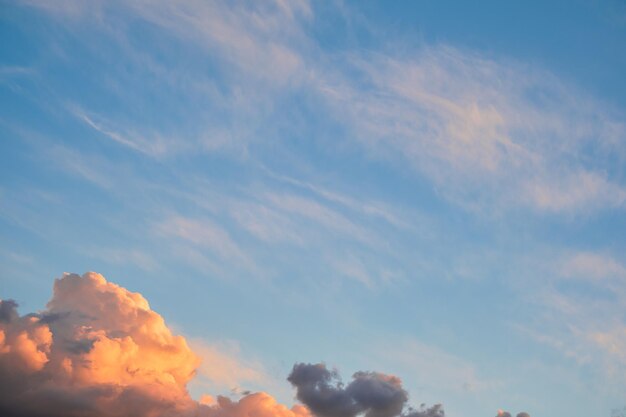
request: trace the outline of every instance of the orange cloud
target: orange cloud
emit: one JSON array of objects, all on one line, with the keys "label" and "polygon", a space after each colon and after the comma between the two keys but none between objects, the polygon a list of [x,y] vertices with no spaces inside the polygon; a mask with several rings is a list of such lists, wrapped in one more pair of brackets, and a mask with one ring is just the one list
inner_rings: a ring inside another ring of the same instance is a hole
[{"label": "orange cloud", "polygon": [[189,347],[184,337],[173,335],[161,316],[152,310],[144,297],[109,282],[100,274],[89,272],[82,276],[67,274],[55,281],[53,296],[44,312],[19,317],[16,310],[17,304],[11,300],[0,301],[0,385],[4,388],[0,394],[0,415],[7,415],[28,417],[40,415],[55,417],[245,417],[309,417],[308,410],[300,405],[290,409],[276,402],[270,395],[263,393],[250,394],[235,402],[220,396],[216,402],[206,395],[201,403],[193,400],[189,395],[186,387],[200,365],[200,360]]},{"label": "orange cloud", "polygon": [[66,275],[61,279],[55,281],[54,295],[48,306],[48,314],[58,319],[49,320],[53,335],[61,337],[52,357],[52,366],[65,362],[66,377],[73,383],[82,385],[103,384],[144,387],[150,385],[163,391],[160,397],[175,398],[186,395],[186,384],[193,376],[199,360],[190,349],[182,336],[173,336],[160,315],[150,309],[148,302],[138,293],[133,293],[115,284],[107,282],[100,274],[88,273],[82,277],[75,275]]},{"label": "orange cloud", "polygon": [[251,416],[258,417],[310,417],[311,415],[307,408],[300,405],[296,405],[290,409],[283,405],[276,402],[276,400],[268,394],[263,392],[259,392],[245,396],[237,402],[221,396],[217,398],[217,405],[211,407],[206,417],[247,417]]},{"label": "orange cloud", "polygon": [[[219,417],[339,417],[363,415],[370,417],[444,417],[441,405],[404,410],[408,397],[398,377],[374,372],[358,372],[353,375],[353,381],[346,386],[338,382],[338,375],[321,364],[296,364],[288,379],[297,389],[297,396],[307,407],[299,405],[289,408],[279,403],[269,394],[262,392],[245,395],[237,401],[221,396],[203,395],[198,402],[190,397],[186,386],[194,377],[201,361],[182,336],[173,335],[161,316],[152,310],[143,296],[109,282],[100,274],[89,272],[82,276],[67,274],[55,281],[53,296],[44,311],[20,316],[13,300],[0,300],[0,416],[23,417]],[[241,365],[228,354],[205,347],[199,350],[209,360],[203,365],[203,372],[213,379],[243,378],[249,380],[263,378],[259,372]]]},{"label": "orange cloud", "polygon": [[5,328],[4,326],[0,327],[0,366],[8,366],[12,367],[14,371],[28,373],[39,371],[48,363],[49,359],[50,348],[52,343],[52,335],[48,327],[44,326],[32,326],[39,320],[34,317],[24,317],[18,319],[12,326]]}]

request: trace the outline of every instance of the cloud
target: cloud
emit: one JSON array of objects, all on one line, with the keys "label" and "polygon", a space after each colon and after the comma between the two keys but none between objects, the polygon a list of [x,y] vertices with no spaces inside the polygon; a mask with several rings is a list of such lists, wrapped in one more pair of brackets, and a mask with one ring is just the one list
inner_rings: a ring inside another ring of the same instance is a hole
[{"label": "cloud", "polygon": [[231,215],[240,227],[260,240],[269,243],[287,242],[301,246],[305,243],[305,239],[299,234],[295,223],[289,219],[282,213],[265,205],[250,203],[238,203],[231,208]]},{"label": "cloud", "polygon": [[84,250],[83,253],[87,256],[114,264],[123,265],[134,265],[146,271],[153,271],[157,269],[159,265],[152,255],[139,249],[131,248],[120,249],[114,248],[90,248]]},{"label": "cloud", "polygon": [[185,387],[194,374],[200,360],[189,348],[183,337],[172,335],[161,317],[149,308],[147,301],[140,295],[108,282],[100,274],[88,273],[82,276],[67,274],[55,281],[53,297],[44,312],[19,317],[12,313],[12,320],[1,326],[3,338],[0,366],[4,387],[0,408],[12,415],[35,415],[43,412],[52,415],[123,415],[139,410],[145,403],[152,414],[159,409],[164,410],[160,415],[182,412],[192,406]]},{"label": "cloud", "polygon": [[173,144],[169,143],[153,133],[150,138],[146,138],[134,132],[128,132],[121,134],[105,126],[103,122],[97,122],[92,118],[79,109],[71,109],[75,116],[92,128],[111,140],[121,145],[143,154],[157,158],[164,155],[168,151],[174,148]]},{"label": "cloud", "polygon": [[226,342],[209,344],[202,341],[193,341],[191,344],[195,353],[202,358],[202,362],[198,369],[198,375],[196,382],[199,380],[200,384],[215,387],[230,389],[239,389],[239,384],[246,383],[267,384],[270,379],[263,367],[259,362],[247,359],[241,355],[240,348],[238,344],[234,342]]},{"label": "cloud", "polygon": [[39,320],[35,317],[29,316],[21,318],[17,315],[16,309],[17,305],[13,300],[1,300],[0,309],[2,313],[2,321],[8,324],[3,324],[0,330],[0,366],[14,372],[29,374],[41,370],[48,360],[52,339],[52,334],[46,326],[34,327],[29,324]]},{"label": "cloud", "polygon": [[285,212],[294,214],[315,223],[332,231],[342,236],[346,236],[370,246],[380,246],[380,239],[361,226],[356,224],[340,213],[314,200],[302,197],[292,194],[276,194],[270,193],[266,197],[276,208]]},{"label": "cloud", "polygon": [[[190,397],[186,386],[197,376],[210,380],[214,387],[236,386],[242,381],[266,383],[266,376],[261,366],[242,359],[232,345],[211,346],[205,343],[194,343],[194,353],[183,336],[173,335],[161,316],[152,310],[144,297],[108,281],[100,274],[89,272],[81,276],[67,273],[55,280],[53,296],[43,311],[20,316],[14,300],[0,300],[0,385],[0,414],[18,417],[33,417],[41,415],[58,417],[312,417],[445,417],[441,403],[427,408],[423,403],[418,409],[408,406],[409,396],[399,377],[376,372],[362,371],[354,373],[350,382],[344,386],[336,370],[330,370],[323,364],[296,363],[287,379],[296,389],[296,396],[303,404],[287,408],[265,392],[244,393],[237,401],[223,396],[202,395],[198,402]],[[516,417],[530,417],[523,412]]]},{"label": "cloud", "polygon": [[[622,373],[626,365],[626,325],[614,325],[614,327],[603,331],[595,329],[591,329],[584,335],[592,344],[601,349],[606,356],[604,360],[610,364],[606,368],[609,377],[623,377]],[[617,369],[616,365],[610,366],[613,360],[621,364],[621,369]]]},{"label": "cloud", "polygon": [[534,275],[542,280],[539,288],[529,293],[528,302],[536,304],[536,317],[518,326],[521,331],[530,337],[561,352],[564,356],[593,369],[592,375],[600,381],[612,381],[612,383],[600,385],[606,390],[616,389],[623,382],[626,369],[626,329],[622,312],[626,306],[626,267],[620,258],[612,255],[607,251],[567,251],[553,254]]},{"label": "cloud", "polygon": [[[169,96],[185,98],[174,112],[191,116],[194,124],[202,123],[206,136],[195,131],[175,138],[186,152],[197,152],[205,138],[209,143],[202,150],[210,151],[232,142],[246,143],[260,137],[291,136],[275,129],[284,126],[285,108],[294,102],[285,97],[311,100],[320,105],[309,120],[305,118],[294,128],[298,137],[311,136],[321,116],[327,125],[337,124],[347,134],[337,139],[343,148],[356,144],[356,150],[366,149],[372,158],[386,160],[395,167],[408,167],[429,180],[445,198],[471,209],[522,207],[544,213],[569,213],[625,207],[626,187],[621,169],[626,155],[622,140],[626,135],[623,112],[589,96],[548,71],[503,57],[491,57],[445,44],[423,45],[410,54],[399,55],[390,48],[374,51],[327,51],[310,31],[316,9],[307,1],[292,2],[274,1],[258,3],[215,1],[168,2],[164,1],[92,2],[87,6],[74,0],[63,0],[53,5],[24,1],[60,16],[84,16],[114,39],[133,36],[113,18],[120,11],[159,28],[159,36],[179,41],[182,47],[211,58],[216,74],[199,73],[171,62],[148,75],[170,82]],[[83,122],[117,143],[154,157],[170,152],[171,142],[152,132],[139,121],[129,119],[138,127],[126,128],[121,121],[104,122],[82,110],[76,114]],[[127,41],[121,49],[130,63],[148,55],[145,51],[134,51]],[[122,73],[118,78],[135,88],[118,88],[125,92],[141,89],[139,81]],[[211,85],[212,96],[198,87],[193,95],[186,90],[192,77],[194,85]],[[376,207],[366,207],[365,212],[396,221]],[[156,66],[143,63],[136,70],[140,73]],[[208,112],[198,112],[197,108],[212,109]]]},{"label": "cloud", "polygon": [[252,267],[252,262],[245,253],[231,237],[228,232],[208,219],[193,219],[180,216],[173,216],[156,225],[156,228],[158,232],[164,235],[177,237],[185,241],[187,241],[199,246],[208,248],[224,260],[236,261],[249,267]]},{"label": "cloud", "polygon": [[106,168],[105,161],[101,158],[96,156],[78,152],[76,150],[60,145],[56,145],[45,148],[45,157],[51,158],[52,162],[60,169],[74,176],[82,179],[104,189],[111,189],[113,184],[112,177]]},{"label": "cloud", "polygon": [[237,402],[235,402],[225,397],[218,397],[216,405],[210,408],[207,417],[248,417],[252,416],[257,417],[310,417],[309,411],[304,407],[300,405],[296,405],[290,409],[281,404],[277,403],[275,399],[266,393],[261,392],[248,395]]},{"label": "cloud", "polygon": [[361,260],[354,256],[347,255],[336,260],[333,265],[336,271],[346,277],[355,280],[369,289],[374,289],[375,285],[373,278]]},{"label": "cloud", "polygon": [[[187,392],[187,384],[195,375],[201,359],[192,351],[184,337],[173,335],[161,316],[152,310],[144,297],[109,282],[100,274],[89,272],[82,276],[67,274],[54,282],[54,295],[43,312],[18,316],[16,303],[11,300],[0,300],[0,384],[3,388],[0,394],[0,414],[18,417],[32,417],[42,415],[54,417],[232,417],[252,415],[261,416],[304,417],[308,415],[304,407],[298,406],[291,410],[279,404],[269,394],[261,393],[246,395],[237,402],[220,397],[212,405],[205,396],[203,403],[194,401]],[[205,359],[220,361],[224,359],[223,355]]]},{"label": "cloud", "polygon": [[300,45],[309,41],[302,34],[302,22],[311,18],[312,12],[308,1],[287,2],[276,0],[258,4],[216,1],[212,2],[194,1],[184,4],[162,1],[151,3],[136,1],[131,3],[129,8],[144,19],[162,27],[184,38],[197,42],[203,47],[220,54],[223,60],[232,64],[248,76],[273,85],[284,85],[302,72],[302,58],[292,45],[300,41]]},{"label": "cloud", "polygon": [[[450,397],[462,395],[465,400],[488,391],[494,391],[500,386],[500,381],[483,377],[474,363],[441,349],[434,345],[427,344],[415,338],[396,338],[391,342],[381,342],[372,344],[372,351],[368,354],[376,359],[377,363],[381,363],[391,367],[396,370],[407,370],[414,380],[415,385],[420,386],[424,392],[444,392]],[[395,352],[391,358],[388,354],[391,348]]]},{"label": "cloud", "polygon": [[13,300],[9,299],[10,300],[0,300],[0,322],[6,322],[8,323],[12,321],[17,317],[17,313],[16,309],[18,304]]},{"label": "cloud", "polygon": [[400,229],[410,229],[412,226],[399,213],[395,212],[393,208],[389,207],[382,203],[356,199],[311,183],[284,176],[278,175],[265,167],[264,169],[269,176],[280,181],[308,190],[331,202],[337,203],[355,212],[360,212],[372,217],[377,217],[383,219],[388,223]]},{"label": "cloud", "polygon": [[75,19],[83,17],[86,13],[90,12],[95,14],[101,7],[101,2],[95,1],[88,7],[85,3],[78,0],[62,0],[52,3],[47,3],[34,0],[22,0],[23,4],[33,7],[37,7],[42,9],[57,16]]},{"label": "cloud", "polygon": [[[510,413],[507,411],[502,410],[498,410],[497,416],[495,417],[512,417],[511,413]],[[516,417],[530,417],[530,415],[528,413],[524,412],[519,412]]]},{"label": "cloud", "polygon": [[[567,85],[550,72],[502,59],[494,59],[447,45],[425,46],[411,57],[382,53],[354,57],[344,63],[362,76],[349,78],[337,70],[319,81],[319,88],[336,117],[352,130],[356,141],[370,151],[373,157],[387,159],[392,163],[403,162],[430,179],[447,198],[470,207],[506,206],[515,205],[547,212],[570,212],[603,208],[622,207],[626,199],[626,190],[618,167],[611,163],[612,155],[622,161],[625,154],[619,140],[626,135],[626,128],[615,111]],[[593,157],[589,158],[589,149],[593,150]]]},{"label": "cloud", "polygon": [[327,369],[324,364],[311,364],[299,363],[294,365],[288,380],[297,390],[297,398],[301,401],[318,417],[354,417],[363,413],[364,417],[393,417],[402,415],[411,417],[444,416],[441,406],[437,405],[430,409],[415,410],[409,409],[408,414],[401,414],[408,400],[408,394],[402,387],[401,381],[398,377],[375,372],[357,372],[353,375],[353,379],[346,387],[340,382],[338,373]]},{"label": "cloud", "polygon": [[441,404],[437,404],[429,408],[428,409],[423,403],[420,408],[421,409],[415,410],[411,410],[405,417],[444,417],[445,415],[443,408]]},{"label": "cloud", "polygon": [[564,258],[562,261],[558,273],[565,278],[578,279],[594,281],[613,280],[611,279],[623,280],[626,276],[626,267],[611,257],[603,254],[591,252],[578,252]]}]

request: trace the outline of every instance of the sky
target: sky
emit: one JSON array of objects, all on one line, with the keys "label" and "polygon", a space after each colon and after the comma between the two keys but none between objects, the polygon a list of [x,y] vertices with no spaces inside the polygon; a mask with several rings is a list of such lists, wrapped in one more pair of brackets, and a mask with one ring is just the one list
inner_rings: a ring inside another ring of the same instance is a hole
[{"label": "sky", "polygon": [[[260,404],[285,417],[423,416],[480,417],[527,412],[530,416],[611,417],[626,409],[626,23],[626,4],[622,0],[564,1],[264,1],[68,0],[0,0],[0,231],[0,372],[33,387],[42,371],[68,382],[60,398],[76,398],[106,386],[133,398],[124,387],[173,404],[169,416],[239,417]],[[380,386],[394,395],[379,409],[367,401]],[[125,353],[133,340],[141,354],[113,361],[106,351]],[[322,391],[351,406],[331,409]],[[158,362],[168,356],[182,368],[180,375]],[[79,356],[90,372],[67,371]],[[134,365],[151,371],[136,377],[126,375]],[[172,384],[165,398],[155,386]],[[89,400],[100,407],[102,396]]]}]

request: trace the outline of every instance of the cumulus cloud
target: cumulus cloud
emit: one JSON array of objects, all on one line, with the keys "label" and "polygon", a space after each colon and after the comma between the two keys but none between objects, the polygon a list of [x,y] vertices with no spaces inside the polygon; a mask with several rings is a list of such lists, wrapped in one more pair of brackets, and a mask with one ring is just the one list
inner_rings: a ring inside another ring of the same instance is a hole
[{"label": "cumulus cloud", "polygon": [[401,380],[396,376],[373,372],[356,372],[353,376],[353,380],[346,387],[340,382],[338,372],[329,370],[324,364],[311,364],[299,363],[294,366],[288,379],[297,390],[297,398],[301,401],[318,417],[353,417],[362,413],[366,417],[393,417],[401,415],[407,417],[426,417],[445,416],[440,404],[428,409],[413,410],[409,408],[407,414],[402,414],[408,399],[408,392],[403,389]]},{"label": "cumulus cloud", "polygon": [[[201,361],[182,336],[172,334],[162,317],[152,310],[144,297],[108,281],[99,273],[89,272],[83,275],[65,274],[55,281],[53,296],[45,310],[20,316],[14,300],[0,300],[0,387],[0,416],[31,417],[44,415],[48,417],[313,417],[445,417],[441,403],[427,408],[423,403],[418,409],[408,406],[409,395],[397,376],[374,372],[359,371],[353,374],[351,383],[343,385],[337,371],[328,369],[324,364],[296,363],[287,379],[296,389],[296,396],[303,404],[287,408],[265,392],[245,393],[238,401],[222,396],[203,395],[198,402],[189,395],[187,385],[195,376]],[[230,377],[219,362],[224,362],[236,373],[243,368],[221,353],[201,366],[217,368],[214,376],[225,374]],[[246,378],[259,378],[257,374],[244,373]],[[498,417],[512,417],[509,413],[500,411]],[[525,413],[519,413],[516,417],[530,417]]]},{"label": "cumulus cloud", "polygon": [[248,395],[237,402],[235,402],[225,397],[218,397],[216,405],[212,407],[207,415],[211,417],[247,417],[251,416],[258,417],[310,417],[309,410],[299,404],[290,409],[281,404],[277,403],[275,399],[266,393],[261,392]]},{"label": "cumulus cloud", "polygon": [[10,322],[17,314],[16,310],[17,304],[14,300],[0,300],[0,322]]},{"label": "cumulus cloud", "polygon": [[107,281],[102,275],[91,272],[83,275],[67,274],[55,281],[53,296],[44,311],[20,316],[17,312],[17,302],[10,300],[0,300],[0,384],[3,388],[0,393],[0,415],[22,416],[79,417],[167,417],[171,416],[218,417],[256,416],[305,417],[308,411],[300,405],[290,410],[265,393],[250,394],[235,402],[221,396],[215,401],[196,402],[189,395],[186,385],[194,376],[201,361],[189,347],[184,337],[173,335],[161,316],[152,310],[144,297]]}]

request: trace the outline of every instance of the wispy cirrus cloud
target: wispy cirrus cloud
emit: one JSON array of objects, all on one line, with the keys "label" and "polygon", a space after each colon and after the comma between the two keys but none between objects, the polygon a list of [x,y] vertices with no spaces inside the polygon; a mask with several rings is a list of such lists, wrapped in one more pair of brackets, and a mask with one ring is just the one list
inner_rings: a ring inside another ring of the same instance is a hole
[{"label": "wispy cirrus cloud", "polygon": [[[85,247],[76,218],[116,220],[104,227],[105,235],[126,236],[132,231],[137,241],[115,249],[115,242],[103,243],[99,252],[110,265],[131,264],[149,271],[156,266],[190,266],[203,276],[272,275],[278,285],[305,299],[312,287],[321,294],[344,278],[373,291],[400,280],[408,291],[447,291],[465,300],[465,285],[495,284],[482,297],[489,302],[503,291],[520,259],[544,237],[533,236],[546,218],[571,220],[608,211],[623,212],[625,199],[623,113],[541,67],[446,44],[421,44],[409,51],[394,41],[351,50],[328,46],[314,31],[319,3],[270,1],[260,4],[247,2],[83,1],[64,0],[53,3],[24,1],[63,21],[51,31],[57,50],[67,48],[64,59],[40,59],[33,70],[53,93],[47,106],[54,107],[56,96],[71,96],[75,106],[61,105],[49,124],[64,145],[47,149],[47,163],[86,181],[77,190],[63,189],[61,199],[73,202],[72,206],[25,204],[19,198],[21,184],[3,194],[2,218],[51,240],[57,228],[73,232],[62,243],[77,253]],[[590,251],[556,258],[543,254],[535,266],[521,265],[519,278],[533,288],[513,288],[512,303],[529,294],[532,337],[600,370],[623,369],[623,259]],[[463,372],[441,371],[449,377],[428,381],[435,391],[448,389],[445,381],[454,381],[454,396],[482,387],[479,372],[467,360],[417,344],[406,348],[431,362],[448,362]],[[498,227],[521,214],[534,220],[500,239]],[[68,68],[73,75],[86,93],[77,94],[56,76]],[[356,297],[369,297],[374,305],[384,298],[382,292],[356,291]],[[402,206],[404,202],[432,210],[430,219]],[[7,67],[0,78],[11,79],[20,72]],[[456,288],[438,283],[468,278]],[[368,180],[380,176],[384,181],[369,188]],[[273,270],[266,273],[254,267],[267,264]]]},{"label": "wispy cirrus cloud", "polygon": [[[537,273],[545,284],[530,292],[528,302],[535,307],[530,320],[517,326],[523,334],[560,352],[566,357],[582,366],[591,366],[594,371],[591,376],[599,380],[608,379],[617,382],[617,386],[624,382],[623,372],[626,367],[626,358],[623,354],[623,349],[626,345],[624,337],[626,327],[621,313],[626,306],[626,267],[622,261],[608,253],[585,251],[572,251],[554,255],[552,261],[541,267]],[[601,388],[607,392],[613,391],[612,384]]]},{"label": "wispy cirrus cloud", "polygon": [[298,232],[298,226],[290,219],[275,209],[262,204],[241,202],[233,205],[231,214],[240,227],[247,231],[262,241],[270,243],[277,243],[284,242],[298,245],[300,246],[305,244],[305,238],[302,234]]},{"label": "wispy cirrus cloud", "polygon": [[236,341],[223,341],[216,343],[209,343],[199,339],[190,341],[192,349],[202,360],[198,368],[197,377],[193,384],[205,391],[213,392],[223,390],[238,392],[252,389],[251,384],[258,389],[262,389],[275,383],[260,362],[246,357],[241,353],[241,348]]},{"label": "wispy cirrus cloud", "polygon": [[367,230],[351,221],[343,215],[314,200],[291,194],[279,194],[271,193],[267,195],[267,199],[278,209],[312,221],[332,231],[336,232],[341,236],[357,240],[372,246],[377,246],[381,244],[380,240],[378,239]]},{"label": "wispy cirrus cloud", "polygon": [[155,226],[155,231],[162,235],[175,237],[199,246],[207,248],[219,256],[221,259],[236,263],[239,262],[252,268],[252,262],[241,247],[233,240],[228,232],[207,218],[201,219],[194,219],[175,215],[166,219]]},{"label": "wispy cirrus cloud", "polygon": [[149,156],[156,157],[163,155],[166,151],[166,147],[158,137],[154,137],[147,139],[130,134],[121,134],[108,128],[103,126],[102,122],[97,122],[87,115],[83,113],[78,113],[77,116],[88,125],[106,137],[121,145],[129,148],[133,150]]},{"label": "wispy cirrus cloud", "polygon": [[619,281],[626,280],[626,267],[614,258],[605,254],[593,252],[576,252],[563,258],[560,263],[559,273],[562,277],[567,278],[597,281],[608,280],[617,280]]},{"label": "wispy cirrus cloud", "polygon": [[140,249],[132,248],[102,248],[94,248],[84,249],[83,252],[86,256],[113,264],[120,265],[132,265],[137,267],[146,271],[156,271],[160,265],[152,255]]},{"label": "wispy cirrus cloud", "polygon": [[294,185],[302,189],[311,191],[320,197],[330,202],[337,203],[353,211],[362,213],[372,217],[384,219],[386,222],[399,228],[409,228],[413,227],[408,220],[404,218],[402,214],[398,213],[398,208],[390,206],[381,202],[364,200],[358,199],[312,183],[273,173],[265,168],[264,170],[273,178],[286,183]]},{"label": "wispy cirrus cloud", "polygon": [[[217,143],[258,141],[258,135],[273,135],[267,120],[283,125],[279,115],[271,110],[284,98],[301,95],[318,103],[317,116],[329,117],[349,132],[341,141],[369,151],[372,158],[410,169],[429,180],[445,198],[471,209],[506,210],[520,207],[544,213],[581,213],[623,206],[626,199],[625,180],[619,168],[626,156],[623,142],[626,132],[621,112],[581,91],[546,70],[502,57],[491,57],[443,44],[423,46],[411,56],[396,54],[392,50],[325,53],[307,28],[315,17],[315,6],[307,2],[250,4],[222,2],[198,2],[178,3],[133,1],[124,3],[105,3],[80,8],[86,19],[90,19],[89,8],[104,22],[111,10],[122,9],[160,28],[173,37],[190,41],[216,61],[217,73],[210,77],[197,74],[198,84],[214,84],[213,91],[218,91],[216,79],[238,87],[211,96],[210,102],[197,95],[198,103],[214,106],[225,118],[203,122],[209,135],[187,135],[189,151],[195,152],[205,136],[210,144],[205,150],[211,151]],[[121,133],[87,117],[85,122],[114,141],[152,155],[165,153],[159,142]],[[316,120],[306,119],[298,125],[298,135],[311,131]],[[58,4],[58,10],[78,10],[77,2],[68,1]],[[145,131],[141,128],[124,128],[126,132]]]},{"label": "wispy cirrus cloud", "polygon": [[[618,167],[609,163],[612,153],[622,160],[625,156],[622,139],[626,134],[626,128],[615,111],[567,85],[549,72],[517,63],[497,60],[443,45],[424,48],[416,57],[403,58],[382,54],[354,58],[349,64],[361,75],[356,83],[337,73],[320,80],[320,90],[338,115],[353,129],[356,142],[392,161],[401,160],[431,179],[447,197],[469,207],[515,205],[548,212],[565,212],[622,206],[626,197],[626,190]],[[590,148],[594,158],[587,157]]]},{"label": "wispy cirrus cloud", "polygon": [[196,1],[185,4],[162,2],[157,3],[135,2],[129,3],[129,8],[145,19],[186,38],[197,41],[201,47],[216,50],[228,62],[234,65],[245,73],[277,85],[289,83],[291,77],[298,77],[304,68],[301,54],[295,50],[295,45],[311,41],[303,32],[303,22],[313,17],[309,1],[300,0],[292,2],[274,1],[261,4],[246,4],[242,2],[208,2]]}]

